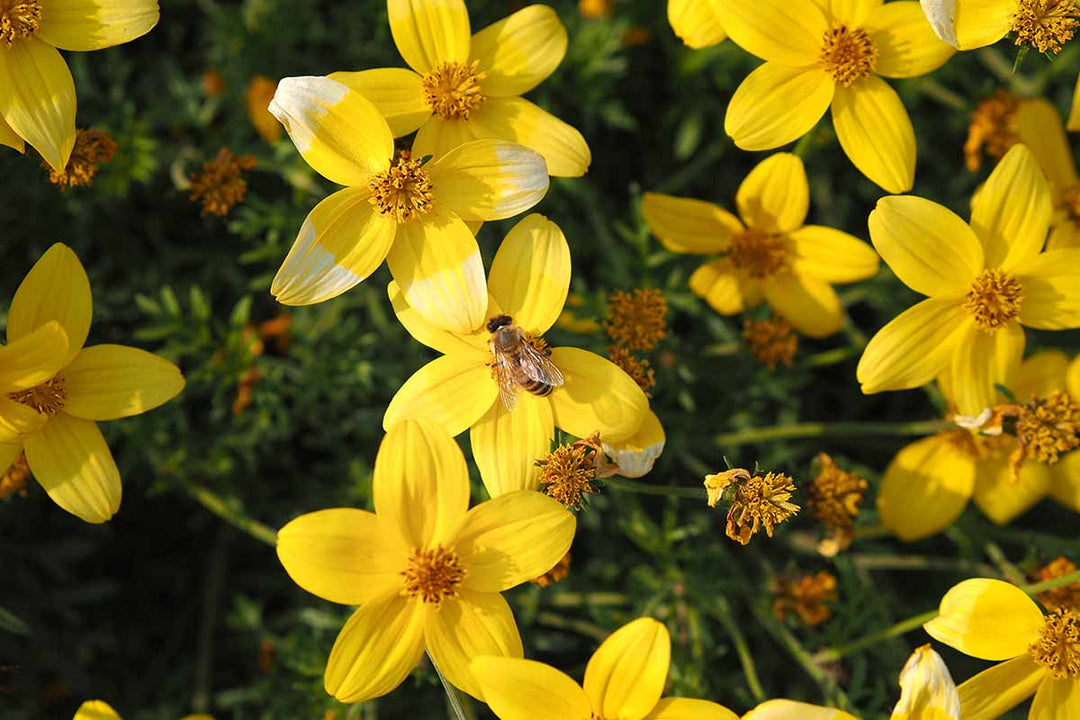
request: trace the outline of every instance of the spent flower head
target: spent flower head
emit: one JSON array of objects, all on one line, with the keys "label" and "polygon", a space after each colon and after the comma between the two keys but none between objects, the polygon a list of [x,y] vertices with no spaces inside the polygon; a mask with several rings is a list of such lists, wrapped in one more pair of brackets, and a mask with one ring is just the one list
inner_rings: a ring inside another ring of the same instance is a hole
[{"label": "spent flower head", "polygon": [[546,457],[537,461],[537,466],[541,468],[539,479],[541,491],[571,509],[580,510],[587,501],[587,495],[600,493],[594,482],[597,478],[610,477],[617,470],[605,455],[598,432],[589,437],[559,446]]},{"label": "spent flower head", "polygon": [[774,591],[775,596],[772,608],[774,616],[781,622],[794,613],[805,626],[817,626],[832,616],[831,604],[839,600],[836,576],[826,571],[821,571],[815,574],[806,573],[794,578],[784,577],[777,579]]},{"label": "spent flower head", "polygon": [[[1039,601],[1050,610],[1064,608],[1080,611],[1080,580],[1064,586],[1044,591],[1038,594]],[[1067,576],[1077,571],[1077,565],[1064,556],[1060,556],[1036,570],[1032,577],[1032,581],[1039,583]]]},{"label": "spent flower head", "polygon": [[63,171],[57,171],[43,161],[43,165],[50,173],[50,181],[64,193],[70,187],[91,185],[100,165],[111,162],[118,148],[116,143],[108,132],[91,128],[77,130],[74,146],[67,164]]},{"label": "spent flower head", "polygon": [[638,289],[630,291],[615,290],[608,300],[608,317],[604,325],[608,334],[614,343],[632,350],[650,350],[667,335],[666,315],[668,307],[666,298],[659,289]]},{"label": "spent flower head", "polygon": [[226,216],[233,207],[243,201],[246,195],[248,184],[242,172],[254,169],[257,160],[251,155],[235,155],[223,146],[214,158],[203,163],[202,171],[190,175],[192,186],[191,201],[202,203],[202,215]]},{"label": "spent flower head", "polygon": [[715,474],[706,475],[704,482],[708,495],[708,505],[714,508],[722,497],[729,503],[726,525],[726,535],[744,545],[748,544],[751,538],[763,528],[768,536],[772,537],[776,526],[797,514],[801,507],[790,501],[795,489],[792,478],[782,473],[751,474],[747,469],[737,468]]},{"label": "spent flower head", "polygon": [[969,125],[967,138],[964,146],[965,162],[968,171],[975,172],[980,169],[984,153],[995,162],[1001,159],[1010,148],[1020,141],[1020,129],[1018,113],[1021,101],[1007,90],[1001,89],[981,100],[972,113]]},{"label": "spent flower head", "polygon": [[798,348],[798,338],[791,323],[784,318],[774,317],[766,320],[745,319],[743,325],[742,339],[754,357],[771,371],[779,364],[790,368]]}]

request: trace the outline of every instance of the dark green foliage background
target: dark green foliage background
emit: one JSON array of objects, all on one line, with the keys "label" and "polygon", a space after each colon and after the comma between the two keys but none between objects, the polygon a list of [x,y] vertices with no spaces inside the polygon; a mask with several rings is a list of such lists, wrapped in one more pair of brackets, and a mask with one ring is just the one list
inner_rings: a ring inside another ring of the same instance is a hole
[{"label": "dark green foliage background", "polygon": [[[383,410],[397,387],[431,355],[397,325],[385,297],[386,269],[340,299],[293,312],[292,347],[254,360],[261,375],[250,408],[236,416],[230,409],[250,358],[241,328],[277,315],[268,285],[307,211],[334,188],[308,168],[287,140],[273,147],[259,139],[249,122],[241,93],[255,73],[275,77],[400,65],[381,2],[165,0],[159,27],[131,45],[92,54],[68,54],[79,92],[79,125],[109,129],[121,149],[93,186],[58,194],[35,157],[0,151],[0,295],[4,310],[20,279],[51,242],[62,241],[76,249],[92,279],[96,315],[90,343],[124,342],[160,352],[181,364],[189,383],[181,398],[158,411],[105,427],[124,478],[123,509],[109,525],[89,526],[55,507],[37,485],[0,506],[0,718],[68,719],[82,699],[105,698],[127,718],[171,720],[197,709],[222,719],[319,718],[330,708],[341,718],[443,718],[446,701],[430,666],[423,666],[394,694],[363,706],[340,707],[323,692],[321,674],[330,646],[350,610],[311,597],[289,581],[270,546],[224,522],[196,500],[197,488],[211,491],[233,512],[277,528],[303,512],[336,506],[367,506]],[[595,157],[586,179],[556,180],[538,210],[562,225],[575,261],[573,290],[587,298],[578,315],[602,318],[605,294],[616,288],[661,287],[670,298],[672,334],[652,356],[659,375],[653,403],[668,432],[668,448],[647,483],[694,489],[724,462],[780,470],[808,480],[814,454],[825,449],[875,483],[904,438],[831,437],[759,445],[717,446],[714,436],[752,427],[803,421],[900,421],[938,418],[943,410],[934,396],[916,391],[864,398],[853,379],[858,343],[915,299],[888,271],[844,293],[855,325],[826,342],[803,342],[795,368],[769,373],[736,348],[738,319],[720,318],[685,288],[697,260],[670,254],[646,233],[638,201],[647,188],[732,204],[738,183],[763,156],[738,151],[722,132],[725,103],[755,61],[729,42],[705,51],[689,51],[670,33],[662,2],[616,2],[612,20],[582,20],[573,2],[554,3],[570,33],[570,49],[558,72],[529,96],[584,131]],[[646,613],[666,621],[675,640],[669,692],[718,700],[741,713],[756,703],[732,644],[730,627],[741,627],[767,696],[839,703],[865,718],[885,718],[897,696],[896,677],[910,650],[929,639],[919,630],[808,674],[797,654],[850,641],[935,606],[942,593],[960,578],[1003,573],[996,550],[1025,570],[1062,552],[1079,561],[1076,517],[1045,501],[1010,528],[995,528],[973,508],[946,534],[910,546],[874,535],[872,492],[861,520],[872,536],[831,562],[811,552],[817,529],[807,516],[744,549],[723,537],[723,515],[698,500],[611,491],[581,515],[570,579],[545,591],[529,585],[510,592],[528,654],[579,677],[598,640],[627,620]],[[970,193],[985,176],[964,171],[962,149],[970,109],[978,99],[1004,84],[983,53],[968,53],[929,78],[895,82],[913,118],[920,146],[916,192],[965,214]],[[811,182],[812,220],[866,237],[866,216],[881,192],[849,165],[825,119],[803,148]],[[177,182],[224,146],[259,158],[247,200],[226,219],[203,218]],[[836,572],[842,600],[833,619],[813,631],[770,619],[769,578],[792,570]],[[1065,112],[1079,64],[1076,43],[1053,63],[1028,57],[1020,85],[1045,92]],[[475,30],[517,9],[515,3],[469,0]],[[604,337],[554,330],[548,340],[604,351]],[[199,77],[215,67],[229,84],[225,96],[207,101]],[[1030,345],[1080,349],[1080,336],[1061,333],[1032,336]],[[485,225],[479,240],[489,260],[510,222]],[[965,679],[984,665],[945,650],[956,678]],[[647,43],[625,48],[620,39],[631,26],[648,30]],[[258,662],[264,640],[275,648],[268,668]]]}]

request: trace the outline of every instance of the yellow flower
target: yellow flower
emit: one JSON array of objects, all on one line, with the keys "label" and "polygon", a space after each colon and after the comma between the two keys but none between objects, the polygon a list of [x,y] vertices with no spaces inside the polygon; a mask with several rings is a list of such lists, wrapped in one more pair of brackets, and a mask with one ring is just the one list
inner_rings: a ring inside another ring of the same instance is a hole
[{"label": "yellow flower", "polygon": [[278,532],[278,557],[291,578],[305,590],[332,602],[359,606],[338,635],[326,666],[324,684],[327,692],[342,702],[358,702],[390,693],[414,668],[426,649],[447,680],[471,695],[482,697],[480,685],[468,666],[476,655],[522,656],[522,647],[513,614],[500,593],[553,569],[570,547],[576,525],[573,515],[555,501],[531,490],[511,493],[469,509],[469,474],[460,448],[442,428],[429,421],[404,421],[393,426],[384,438],[376,458],[373,481],[374,513],[346,507],[303,514]]},{"label": "yellow flower", "polygon": [[940,655],[928,644],[915,649],[900,673],[901,696],[893,711],[890,720],[961,720],[961,701],[953,679]]},{"label": "yellow flower", "polygon": [[858,720],[853,716],[840,710],[784,699],[777,699],[767,701],[757,706],[743,716],[741,720]]},{"label": "yellow flower", "polygon": [[525,334],[525,342],[545,354],[565,381],[543,396],[512,386],[505,401],[500,396],[500,381],[491,344],[492,335],[485,326],[466,333],[439,331],[420,317],[394,282],[388,288],[396,316],[415,339],[444,354],[420,369],[397,391],[383,418],[384,429],[405,417],[426,417],[436,421],[455,436],[469,428],[473,455],[492,498],[509,491],[537,488],[539,471],[534,462],[548,455],[556,426],[573,436],[584,438],[598,432],[603,442],[618,443],[633,437],[645,420],[649,401],[633,379],[605,358],[573,347],[547,348],[541,337],[561,314],[570,283],[570,251],[561,229],[541,215],[533,214],[520,221],[506,236],[493,261],[487,285],[489,294],[480,299],[485,321],[507,315]]},{"label": "yellow flower", "polygon": [[88,277],[75,253],[65,245],[55,244],[40,258],[17,289],[7,317],[7,346],[0,349],[0,467],[7,468],[24,452],[32,475],[60,507],[88,522],[101,523],[110,519],[120,507],[121,481],[114,459],[95,421],[113,420],[146,412],[174,398],[185,385],[177,366],[151,353],[134,348],[108,344],[84,347],[91,323],[92,299]]},{"label": "yellow flower", "polygon": [[640,478],[651,472],[656,461],[662,453],[666,442],[666,434],[658,417],[652,410],[648,410],[641,426],[632,437],[617,443],[602,442],[604,451],[617,465],[616,475],[628,478]]},{"label": "yellow flower", "polygon": [[[103,701],[99,700],[84,701],[77,710],[73,720],[121,720],[120,715],[109,705]],[[195,714],[183,717],[179,720],[214,720],[210,715],[202,714]]]},{"label": "yellow flower", "polygon": [[1022,101],[1017,113],[1019,139],[1029,148],[1048,179],[1054,208],[1050,235],[1046,246],[1048,250],[1067,248],[1080,248],[1080,180],[1072,150],[1069,145],[1062,119],[1054,105],[1042,97]]},{"label": "yellow flower", "polygon": [[939,28],[941,36],[961,50],[969,50],[993,44],[1013,32],[1015,45],[1031,47],[1041,53],[1056,53],[1080,28],[1080,11],[1073,0],[954,0],[951,4],[937,0],[934,5],[953,5],[950,17],[943,15]]},{"label": "yellow flower", "polygon": [[76,93],[72,76],[58,49],[79,52],[103,49],[131,41],[149,32],[158,22],[159,12],[157,0],[127,0],[120,4],[103,0],[4,0],[0,5],[0,143],[23,152],[27,143],[34,147],[55,172],[63,174],[75,142]]},{"label": "yellow flower", "polygon": [[723,315],[733,315],[759,305],[763,300],[804,334],[818,339],[837,332],[843,324],[843,310],[831,283],[848,283],[874,276],[880,264],[876,253],[865,243],[848,234],[827,227],[804,224],[809,206],[809,186],[802,160],[793,154],[776,153],[757,165],[741,184],[735,200],[741,220],[713,203],[646,192],[642,208],[648,228],[670,251],[698,255],[725,254],[700,266],[690,278],[690,289]]},{"label": "yellow flower", "polygon": [[469,334],[485,319],[486,291],[480,251],[467,222],[506,219],[533,207],[546,193],[549,181],[542,156],[520,145],[499,140],[479,140],[461,145],[432,163],[421,164],[422,152],[414,159],[404,152],[395,160],[392,132],[377,108],[359,92],[325,77],[296,77],[282,79],[269,109],[282,123],[308,164],[326,178],[346,187],[321,201],[307,217],[294,244],[272,283],[271,292],[284,305],[309,305],[336,297],[364,280],[386,260],[399,288],[428,324],[447,330]]},{"label": "yellow flower", "polygon": [[[938,533],[952,525],[972,498],[980,510],[997,525],[1007,524],[1049,495],[1066,507],[1080,513],[1080,452],[1068,453],[1053,467],[1031,460],[1024,463],[1017,479],[1013,478],[1011,456],[1017,446],[1016,438],[1008,435],[986,436],[958,427],[916,441],[901,449],[885,470],[877,499],[879,518],[888,529],[905,541],[914,541]],[[1044,395],[1068,388],[1066,377],[1070,364],[1065,354],[1059,351],[1045,351],[1034,355],[1022,363],[1010,388],[1019,400]],[[952,387],[945,381],[941,388],[946,397],[952,397]],[[1080,371],[1080,358],[1070,365]],[[1080,391],[1079,374],[1073,385]]]},{"label": "yellow flower", "polygon": [[723,13],[725,30],[737,45],[766,61],[746,78],[729,102],[724,129],[743,150],[768,150],[794,141],[814,127],[829,108],[840,145],[858,170],[879,186],[892,193],[907,192],[915,181],[916,141],[910,118],[898,95],[882,78],[920,77],[942,66],[956,50],[937,38],[916,1],[883,3],[879,0],[714,0]]},{"label": "yellow flower", "polygon": [[962,582],[950,589],[942,599],[937,617],[924,625],[926,632],[936,639],[970,656],[989,661],[1005,661],[977,675],[960,685],[961,714],[964,720],[991,720],[1004,714],[1033,694],[1034,700],[1028,715],[1029,720],[1062,720],[1080,717],[1080,614],[1071,610],[1058,610],[1045,617],[1036,604],[1019,588],[1003,581],[990,579],[970,579]]},{"label": "yellow flower", "polygon": [[485,700],[499,720],[595,720],[601,718],[627,720],[738,720],[738,716],[721,705],[703,700],[661,697],[667,680],[671,649],[670,637],[665,625],[651,618],[644,617],[633,621],[612,633],[599,647],[588,661],[582,686],[556,668],[536,661],[499,657],[479,657],[473,661],[473,671],[483,690]]},{"label": "yellow flower", "polygon": [[928,297],[892,320],[869,341],[856,372],[864,394],[918,387],[941,375],[949,374],[955,406],[960,415],[973,416],[998,403],[994,384],[1009,385],[1026,347],[1023,327],[1054,330],[1080,327],[1080,249],[1061,249],[1042,252],[1052,214],[1050,189],[1031,152],[1023,144],[1012,147],[973,199],[970,225],[946,208],[914,195],[880,199],[869,218],[870,238],[885,261],[905,285]]},{"label": "yellow flower", "polygon": [[518,143],[539,152],[547,160],[547,172],[554,176],[578,177],[586,172],[592,159],[587,143],[577,130],[520,96],[544,81],[561,63],[568,44],[567,33],[554,10],[542,4],[528,6],[470,36],[470,21],[464,0],[387,0],[391,34],[402,57],[409,67],[333,73],[329,76],[369,98],[386,118],[396,138],[418,130],[412,149],[417,158],[432,154],[437,159],[464,142],[479,139],[496,139]]},{"label": "yellow flower", "polygon": [[717,11],[712,0],[667,0],[667,18],[674,32],[687,46],[696,49],[705,48],[722,42],[727,36]]}]

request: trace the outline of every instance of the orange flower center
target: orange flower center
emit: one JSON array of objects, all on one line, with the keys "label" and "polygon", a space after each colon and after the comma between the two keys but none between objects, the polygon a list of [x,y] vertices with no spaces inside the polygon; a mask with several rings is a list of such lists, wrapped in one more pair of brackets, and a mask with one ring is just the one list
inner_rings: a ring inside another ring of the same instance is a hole
[{"label": "orange flower center", "polygon": [[42,11],[42,6],[40,0],[0,0],[0,45],[10,47],[15,40],[27,38],[34,34],[40,26]]},{"label": "orange flower center", "polygon": [[468,120],[471,112],[485,102],[480,82],[485,76],[484,72],[478,70],[478,61],[470,63],[442,62],[422,78],[422,87],[426,100],[436,114],[446,120],[461,119]]},{"label": "orange flower center", "polygon": [[59,413],[65,406],[67,398],[64,379],[60,376],[56,376],[45,383],[26,390],[10,394],[9,398],[14,401],[30,407],[44,415],[53,416]]},{"label": "orange flower center", "polygon": [[786,265],[786,249],[782,236],[763,232],[752,228],[748,228],[734,236],[727,250],[728,256],[736,268],[745,272],[752,278],[763,279],[784,269]]},{"label": "orange flower center", "polygon": [[446,597],[457,597],[457,589],[466,576],[466,571],[461,565],[456,553],[438,545],[427,549],[414,549],[409,558],[407,568],[401,574],[405,577],[404,594],[419,598],[424,602],[438,606]]},{"label": "orange flower center", "polygon": [[847,87],[870,74],[875,70],[879,54],[868,33],[860,28],[849,29],[846,25],[840,25],[827,31],[824,36],[820,59],[826,70],[838,84]]},{"label": "orange flower center", "polygon": [[372,193],[370,201],[382,215],[391,215],[400,223],[430,212],[434,201],[433,186],[420,161],[412,159],[408,151],[401,151],[395,164],[387,171],[374,175],[368,185]]},{"label": "orange flower center", "polygon": [[1045,618],[1045,622],[1039,638],[1029,648],[1029,654],[1037,663],[1047,668],[1049,673],[1058,680],[1070,678],[1080,679],[1080,614],[1070,609],[1059,608]]},{"label": "orange flower center", "polygon": [[1041,53],[1058,53],[1065,42],[1071,39],[1080,25],[1080,10],[1073,0],[1020,0],[1017,10],[1013,17],[1012,31],[1016,34],[1015,45],[1027,45],[1035,48]]},{"label": "orange flower center", "polygon": [[980,329],[988,331],[1001,329],[1019,316],[1022,303],[1022,286],[1017,279],[1000,270],[994,269],[985,269],[975,278],[964,302],[963,306],[974,318],[976,324]]}]

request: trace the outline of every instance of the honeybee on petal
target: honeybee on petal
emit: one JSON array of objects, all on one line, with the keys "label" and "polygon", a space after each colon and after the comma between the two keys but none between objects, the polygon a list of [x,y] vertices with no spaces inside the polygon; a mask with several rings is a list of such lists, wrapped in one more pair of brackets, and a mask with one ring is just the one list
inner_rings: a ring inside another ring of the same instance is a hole
[{"label": "honeybee on petal", "polygon": [[516,404],[518,387],[540,397],[548,396],[555,388],[565,384],[562,374],[549,358],[550,351],[538,349],[509,315],[498,315],[489,320],[486,327],[491,335],[489,346],[494,357],[494,371],[498,384],[500,397],[507,411],[512,411]]}]

